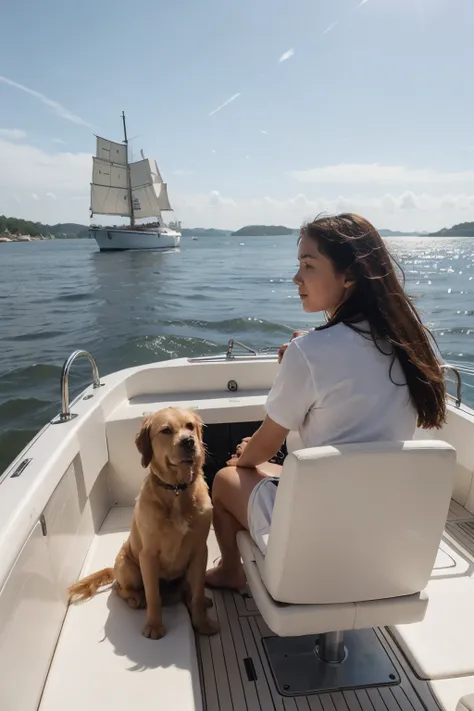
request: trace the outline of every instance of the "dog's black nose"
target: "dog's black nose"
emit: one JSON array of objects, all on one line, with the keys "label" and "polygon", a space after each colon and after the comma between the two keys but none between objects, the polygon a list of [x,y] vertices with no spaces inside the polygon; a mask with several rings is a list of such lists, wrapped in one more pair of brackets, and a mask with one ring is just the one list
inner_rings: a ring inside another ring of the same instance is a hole
[{"label": "dog's black nose", "polygon": [[195,447],[195,441],[193,437],[191,436],[187,436],[189,437],[183,437],[180,441],[181,446],[187,450],[190,451],[194,451]]}]

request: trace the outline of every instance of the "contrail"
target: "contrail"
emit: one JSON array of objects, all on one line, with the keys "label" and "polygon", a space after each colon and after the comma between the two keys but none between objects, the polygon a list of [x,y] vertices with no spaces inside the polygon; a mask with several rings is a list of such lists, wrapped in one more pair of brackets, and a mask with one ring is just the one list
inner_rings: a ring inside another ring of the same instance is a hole
[{"label": "contrail", "polygon": [[294,55],[294,51],[293,47],[282,54],[279,60],[280,63],[285,61],[292,57]]},{"label": "contrail", "polygon": [[31,89],[8,78],[0,75],[0,83],[3,83],[9,86],[20,90],[39,100],[43,104],[53,109],[57,115],[76,124],[92,128],[90,124],[80,117],[70,111],[59,103],[47,97],[38,91]]},{"label": "contrail", "polygon": [[209,113],[209,116],[211,116],[218,112],[226,106],[236,100],[241,94],[240,91],[232,96],[216,108]]},{"label": "contrail", "polygon": [[338,20],[332,22],[323,32],[322,34],[325,35],[334,29],[338,24]]}]

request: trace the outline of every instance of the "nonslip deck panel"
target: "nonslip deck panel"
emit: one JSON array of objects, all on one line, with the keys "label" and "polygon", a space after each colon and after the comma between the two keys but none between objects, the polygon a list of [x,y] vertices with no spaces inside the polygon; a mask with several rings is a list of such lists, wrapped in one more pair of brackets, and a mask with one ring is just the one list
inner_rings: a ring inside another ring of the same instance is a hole
[{"label": "nonslip deck panel", "polygon": [[291,697],[284,697],[278,693],[262,642],[262,637],[273,635],[257,612],[251,613],[242,603],[242,594],[228,591],[213,591],[212,595],[221,630],[220,636],[209,638],[198,637],[198,643],[205,707],[207,711],[304,711],[439,711],[439,707],[430,692],[427,684],[422,684],[424,700],[420,699],[410,677],[410,672],[399,660],[393,651],[388,638],[382,632],[376,631],[402,680],[397,686],[385,686],[325,694]]}]

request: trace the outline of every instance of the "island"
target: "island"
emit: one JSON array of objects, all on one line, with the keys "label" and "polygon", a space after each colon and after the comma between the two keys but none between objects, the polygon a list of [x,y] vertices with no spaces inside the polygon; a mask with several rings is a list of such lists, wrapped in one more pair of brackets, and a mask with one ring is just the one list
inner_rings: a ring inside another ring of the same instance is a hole
[{"label": "island", "polygon": [[7,217],[4,215],[0,215],[0,237],[1,241],[28,241],[45,239],[68,238],[84,238],[88,237],[89,229],[87,226],[75,223],[59,223],[55,225],[49,225],[13,217]]},{"label": "island", "polygon": [[183,237],[191,236],[200,237],[224,237],[230,235],[230,230],[225,230],[210,228],[183,228],[179,231],[181,231]]},{"label": "island", "polygon": [[[48,239],[69,239],[88,238],[90,228],[86,225],[75,223],[60,223],[53,225],[44,224],[19,218],[0,215],[0,242],[33,241]],[[181,223],[174,223],[170,222],[168,226],[181,232],[184,237],[225,237],[231,235],[231,230],[226,230],[210,228],[181,228]]]},{"label": "island", "polygon": [[432,233],[428,236],[455,236],[453,237],[474,236],[474,222],[466,222],[457,224],[450,228],[444,228],[436,232]]},{"label": "island", "polygon": [[428,232],[424,231],[413,232],[411,231],[395,231],[388,229],[379,229],[378,232],[383,237],[390,237],[405,236],[403,237],[412,236],[416,237],[421,236],[428,236]]},{"label": "island", "polygon": [[231,233],[234,236],[274,236],[289,235],[294,233],[294,230],[283,226],[249,225]]}]

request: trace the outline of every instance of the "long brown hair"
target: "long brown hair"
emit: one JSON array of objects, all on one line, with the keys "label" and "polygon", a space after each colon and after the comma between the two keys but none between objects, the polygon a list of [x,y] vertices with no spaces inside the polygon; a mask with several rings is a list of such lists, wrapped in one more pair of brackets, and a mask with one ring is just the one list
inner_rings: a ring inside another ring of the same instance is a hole
[{"label": "long brown hair", "polygon": [[[444,376],[430,340],[433,336],[423,324],[419,314],[396,274],[395,265],[403,272],[391,255],[380,235],[370,222],[356,214],[344,213],[339,215],[319,217],[302,227],[300,237],[307,237],[315,240],[321,253],[330,259],[337,272],[345,272],[354,283],[347,298],[325,324],[316,330],[327,329],[339,323],[343,323],[373,340],[379,350],[392,358],[392,365],[397,357],[402,368],[413,404],[418,414],[418,425],[426,429],[440,428],[446,420],[446,390]],[[380,345],[381,338],[388,342],[391,347],[388,353]],[[370,332],[364,331],[358,324],[362,321],[368,321]]]}]

